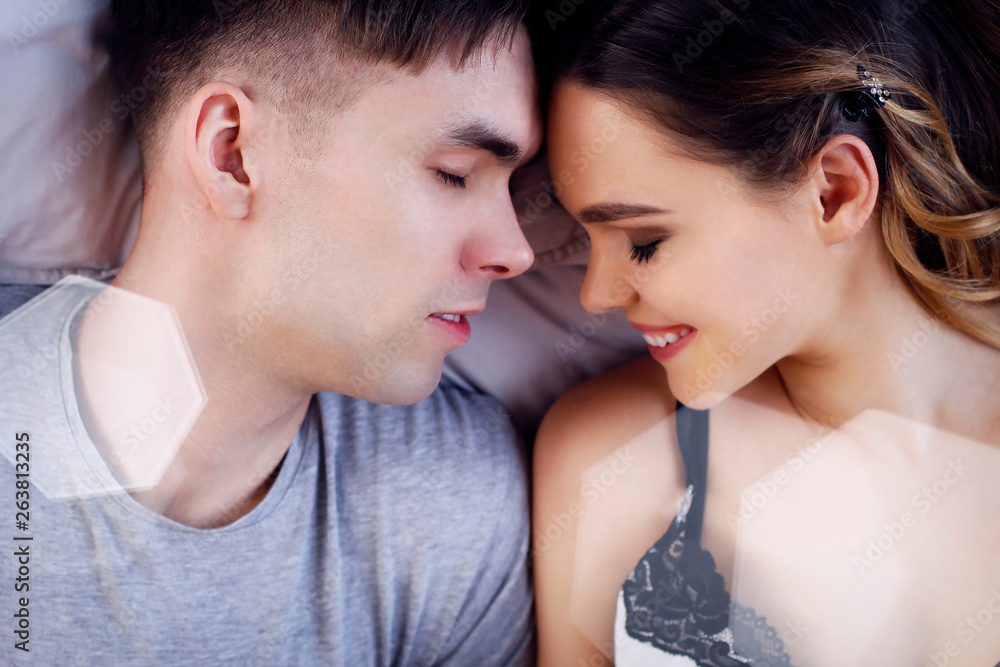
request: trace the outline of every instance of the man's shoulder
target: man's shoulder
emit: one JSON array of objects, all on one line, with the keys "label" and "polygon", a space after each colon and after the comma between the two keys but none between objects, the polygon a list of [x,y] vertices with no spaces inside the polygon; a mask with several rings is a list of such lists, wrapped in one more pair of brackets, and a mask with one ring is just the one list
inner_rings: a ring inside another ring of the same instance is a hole
[{"label": "man's shoulder", "polygon": [[421,652],[421,665],[448,654],[456,664],[482,663],[489,656],[501,655],[495,662],[523,664],[512,656],[530,652],[532,595],[526,563],[530,533],[527,467],[521,440],[497,400],[443,382],[429,397],[415,405],[403,406],[378,405],[335,394],[317,394],[328,488],[334,489],[340,539],[356,562],[377,563],[378,571],[370,576],[391,595],[405,584],[408,600],[420,600],[425,618],[441,631]]},{"label": "man's shoulder", "polygon": [[0,285],[0,319],[41,294],[47,289],[47,286],[39,285],[9,284],[4,285]]},{"label": "man's shoulder", "polygon": [[354,511],[365,514],[372,508],[380,513],[371,520],[386,521],[424,522],[426,530],[441,530],[444,523],[450,533],[465,533],[470,540],[487,538],[502,525],[526,523],[528,477],[524,446],[503,407],[495,399],[443,383],[426,399],[410,406],[379,405],[331,393],[317,394],[324,455],[335,477],[334,484]]},{"label": "man's shoulder", "polygon": [[522,444],[506,410],[496,399],[442,382],[430,396],[416,404],[397,406],[377,404],[330,392],[320,392],[317,396],[320,422],[325,437],[336,438],[336,448],[360,449],[372,454],[387,453],[395,460],[400,460],[404,453],[431,461],[443,457],[451,459],[457,456],[465,460],[490,460],[498,456],[507,456],[520,451]]}]

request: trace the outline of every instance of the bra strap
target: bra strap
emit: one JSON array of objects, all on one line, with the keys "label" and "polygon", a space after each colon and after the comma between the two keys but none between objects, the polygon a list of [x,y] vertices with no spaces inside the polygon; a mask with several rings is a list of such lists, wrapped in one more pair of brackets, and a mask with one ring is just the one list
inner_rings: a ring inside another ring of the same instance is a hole
[{"label": "bra strap", "polygon": [[703,521],[707,480],[707,471],[709,411],[691,409],[678,401],[676,408],[676,426],[678,441],[686,471],[686,481],[688,488],[694,490],[685,523],[685,537],[699,542]]}]

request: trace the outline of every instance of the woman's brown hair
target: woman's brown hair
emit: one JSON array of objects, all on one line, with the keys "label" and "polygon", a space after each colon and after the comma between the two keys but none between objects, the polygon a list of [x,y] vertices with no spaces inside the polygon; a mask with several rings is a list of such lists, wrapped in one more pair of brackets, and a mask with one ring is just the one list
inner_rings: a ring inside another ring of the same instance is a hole
[{"label": "woman's brown hair", "polygon": [[[537,10],[533,27],[540,60],[552,67],[551,76],[572,80],[619,99],[684,140],[688,150],[699,158],[736,168],[744,178],[759,185],[780,188],[804,177],[806,164],[835,133],[850,132],[866,138],[880,166],[882,231],[888,252],[913,295],[929,313],[981,341],[1000,349],[1000,328],[993,312],[976,306],[1000,301],[1000,5],[996,0],[585,0],[565,0]],[[845,118],[844,107],[859,104],[859,65],[877,77],[893,97],[855,122]]]}]

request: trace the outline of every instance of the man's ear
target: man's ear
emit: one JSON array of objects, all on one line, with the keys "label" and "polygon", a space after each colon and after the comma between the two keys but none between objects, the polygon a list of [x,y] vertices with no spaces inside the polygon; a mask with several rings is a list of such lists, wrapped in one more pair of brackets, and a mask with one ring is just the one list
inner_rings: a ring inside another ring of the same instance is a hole
[{"label": "man's ear", "polygon": [[200,88],[188,104],[185,128],[185,150],[192,171],[213,211],[221,217],[236,220],[247,218],[250,211],[258,174],[255,166],[249,162],[246,149],[256,110],[253,103],[239,87],[224,82],[211,82]]},{"label": "man's ear", "polygon": [[852,239],[864,228],[876,206],[879,189],[879,174],[871,151],[863,140],[851,134],[837,134],[813,157],[815,191],[819,198],[817,204],[821,214],[816,220],[817,229],[824,243],[831,245]]}]

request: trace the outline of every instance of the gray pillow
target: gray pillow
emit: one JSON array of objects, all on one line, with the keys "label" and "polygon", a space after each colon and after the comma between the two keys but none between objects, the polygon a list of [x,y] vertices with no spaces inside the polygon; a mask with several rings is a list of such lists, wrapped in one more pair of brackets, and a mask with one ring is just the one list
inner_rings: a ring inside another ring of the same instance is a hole
[{"label": "gray pillow", "polygon": [[[129,121],[129,96],[117,96],[110,81],[107,52],[97,44],[107,23],[108,0],[4,0],[0,7],[0,79],[3,83],[0,111],[0,282],[53,284],[69,272],[102,279],[111,276],[123,262],[133,242],[138,223],[141,195],[138,153]],[[130,95],[143,95],[143,91],[130,91]]]}]

